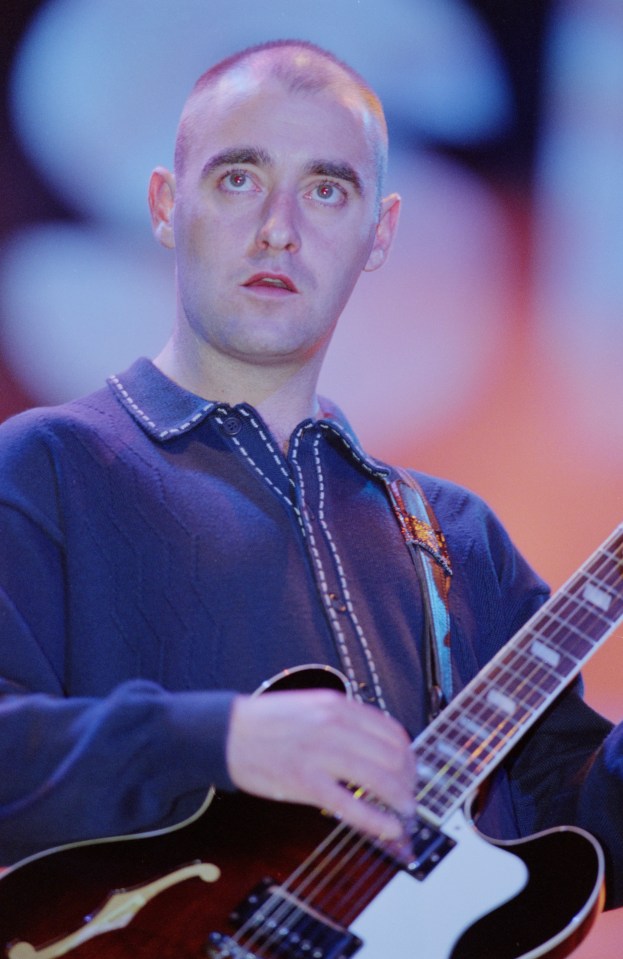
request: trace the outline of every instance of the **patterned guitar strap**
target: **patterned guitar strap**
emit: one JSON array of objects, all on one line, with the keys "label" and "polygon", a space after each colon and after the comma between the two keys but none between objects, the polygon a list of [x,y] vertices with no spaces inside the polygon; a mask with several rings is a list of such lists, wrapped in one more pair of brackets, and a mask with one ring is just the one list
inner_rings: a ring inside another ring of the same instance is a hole
[{"label": "patterned guitar strap", "polygon": [[429,721],[435,718],[452,697],[452,683],[450,633],[450,622],[448,599],[452,571],[444,536],[438,524],[432,508],[418,482],[407,470],[396,468],[397,478],[387,483],[389,497],[420,582],[424,610],[426,671],[429,696]]}]

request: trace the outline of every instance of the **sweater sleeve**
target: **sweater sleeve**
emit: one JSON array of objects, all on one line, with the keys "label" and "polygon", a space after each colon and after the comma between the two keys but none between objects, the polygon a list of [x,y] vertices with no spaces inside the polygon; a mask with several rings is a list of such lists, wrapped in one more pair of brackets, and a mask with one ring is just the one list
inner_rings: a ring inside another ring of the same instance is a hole
[{"label": "sweater sleeve", "polygon": [[[561,825],[583,827],[601,842],[606,861],[607,906],[623,905],[623,724],[615,727],[586,704],[583,697],[580,679],[555,701],[507,758],[492,790],[484,830],[500,836],[527,835]],[[497,652],[538,609],[547,597],[547,590],[523,560],[495,516],[476,499],[469,498],[462,512],[462,542],[471,543],[470,551],[456,565],[465,594],[457,610],[456,632],[453,652],[465,682]],[[483,536],[473,536],[480,529]]]},{"label": "sweater sleeve", "polygon": [[57,478],[54,461],[45,443],[28,439],[28,433],[3,428],[4,443],[0,443],[0,741],[0,864],[7,864],[39,850],[79,839],[132,833],[173,824],[189,817],[201,806],[211,785],[232,788],[225,763],[225,743],[233,692],[170,692],[151,681],[132,678],[99,696],[71,696],[72,677],[67,675],[65,649],[69,631],[62,518],[56,504]]},{"label": "sweater sleeve", "polygon": [[[623,724],[616,728],[584,702],[581,678],[559,696],[512,753],[507,763],[513,804],[520,832],[525,836],[560,825],[576,826],[585,829],[601,842],[606,861],[607,904],[609,908],[623,904]],[[512,634],[528,617],[522,614],[514,617]]]},{"label": "sweater sleeve", "polygon": [[[525,836],[560,825],[572,825],[585,829],[601,842],[606,861],[607,904],[609,908],[623,904],[623,725],[613,729],[612,723],[593,710],[583,699],[583,686],[580,678],[557,699],[514,750],[507,765],[513,806],[520,832]],[[546,594],[530,597],[530,590],[516,588],[518,582],[525,584],[525,563],[517,558],[508,542],[505,549],[495,551],[508,558],[500,567],[501,607],[509,619],[506,636],[511,637],[538,608]],[[486,659],[494,654],[494,649],[486,649]]]},{"label": "sweater sleeve", "polygon": [[621,906],[623,900],[623,724],[616,727],[586,704],[581,696],[581,685],[577,683],[561,696],[530,732],[512,758],[509,767],[512,792],[521,832],[526,835],[559,825],[574,825],[585,829],[600,841],[606,860],[607,907]]}]

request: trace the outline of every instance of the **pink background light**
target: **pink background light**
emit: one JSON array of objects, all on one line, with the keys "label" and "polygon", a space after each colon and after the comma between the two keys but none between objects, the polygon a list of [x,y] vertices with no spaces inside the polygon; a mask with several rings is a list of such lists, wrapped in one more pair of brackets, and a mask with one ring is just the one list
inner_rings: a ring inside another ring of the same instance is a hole
[{"label": "pink background light", "polygon": [[[367,77],[386,103],[393,145],[388,187],[402,193],[405,205],[397,245],[384,269],[363,279],[342,319],[323,374],[322,389],[345,408],[366,447],[380,457],[451,478],[479,492],[495,508],[525,555],[556,589],[623,519],[623,20],[618,0],[529,0],[513,6],[489,0],[382,0],[323,0],[238,0],[163,0],[155,5],[142,0],[51,0],[47,3],[8,1],[2,66],[5,97],[0,130],[0,165],[4,186],[0,222],[0,419],[32,404],[56,402],[100,386],[105,375],[123,368],[138,354],[154,355],[165,338],[172,316],[172,263],[151,239],[145,201],[146,182],[152,165],[169,162],[179,106],[196,75],[211,62],[244,45],[277,36],[305,36],[346,58]],[[614,720],[623,720],[621,629],[585,669],[587,699]],[[605,915],[576,954],[580,959],[614,959],[620,955],[623,914]]]}]

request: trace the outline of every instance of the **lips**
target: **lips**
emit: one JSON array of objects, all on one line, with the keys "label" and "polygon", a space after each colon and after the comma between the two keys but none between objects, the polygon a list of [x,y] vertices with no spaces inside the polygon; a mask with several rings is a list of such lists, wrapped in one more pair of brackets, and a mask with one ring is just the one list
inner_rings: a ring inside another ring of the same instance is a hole
[{"label": "lips", "polygon": [[243,285],[245,288],[282,290],[291,293],[298,293],[298,289],[291,279],[287,275],[268,273],[258,273],[246,281]]}]

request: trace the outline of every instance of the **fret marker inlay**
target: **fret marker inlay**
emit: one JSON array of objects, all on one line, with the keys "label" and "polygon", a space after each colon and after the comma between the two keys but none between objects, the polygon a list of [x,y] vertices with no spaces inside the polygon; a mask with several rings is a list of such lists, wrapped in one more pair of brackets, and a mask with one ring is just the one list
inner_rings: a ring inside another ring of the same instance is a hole
[{"label": "fret marker inlay", "polygon": [[583,590],[583,595],[586,600],[604,611],[608,611],[612,601],[612,597],[604,590],[597,587],[590,583],[587,583]]},{"label": "fret marker inlay", "polygon": [[550,598],[518,632],[419,735],[412,744],[417,757],[420,787],[415,796],[423,819],[440,828],[447,819],[487,777],[558,695],[578,674],[583,665],[623,621],[623,523],[554,596]]},{"label": "fret marker inlay", "polygon": [[488,704],[498,709],[510,716],[515,712],[516,704],[512,698],[504,694],[500,690],[494,689],[490,689],[486,697]]},{"label": "fret marker inlay", "polygon": [[452,744],[442,739],[436,743],[437,752],[444,756],[452,761],[457,761],[458,757],[457,748]]},{"label": "fret marker inlay", "polygon": [[489,730],[473,720],[469,715],[462,714],[458,719],[459,724],[468,732],[481,740],[485,740],[489,733]]},{"label": "fret marker inlay", "polygon": [[558,667],[561,657],[559,653],[546,644],[537,639],[535,639],[531,646],[531,650],[533,655],[554,668]]}]

